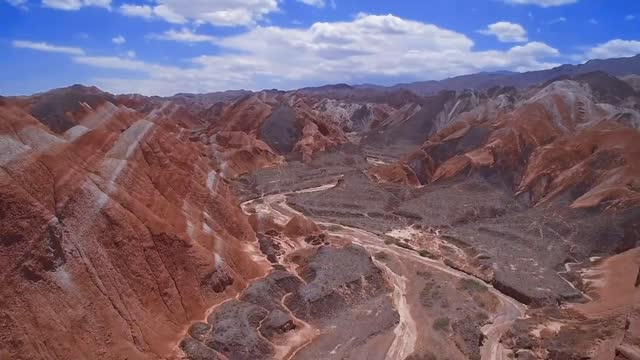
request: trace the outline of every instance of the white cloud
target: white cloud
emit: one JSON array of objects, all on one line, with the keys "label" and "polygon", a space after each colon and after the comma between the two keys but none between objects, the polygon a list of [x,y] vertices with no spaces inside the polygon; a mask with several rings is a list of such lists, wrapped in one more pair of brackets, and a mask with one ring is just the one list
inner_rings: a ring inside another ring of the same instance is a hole
[{"label": "white cloud", "polygon": [[52,45],[45,42],[36,42],[21,40],[14,40],[12,43],[13,47],[17,48],[21,48],[34,50],[46,52],[50,52],[67,54],[72,55],[82,55],[85,53],[82,49],[74,47],[69,47]]},{"label": "white cloud", "polygon": [[131,58],[135,58],[136,56],[136,52],[132,50],[128,50],[130,51],[127,51],[126,55]]},{"label": "white cloud", "polygon": [[[528,71],[552,67],[559,64],[547,60],[560,56],[558,50],[539,42],[524,44],[505,51],[476,51],[472,40],[465,35],[430,24],[407,20],[391,15],[375,15],[359,14],[354,20],[345,22],[320,22],[306,28],[285,28],[273,26],[257,26],[241,34],[216,39],[196,38],[213,42],[222,49],[214,55],[199,56],[180,66],[166,66],[123,57],[99,57],[79,56],[74,58],[75,63],[102,68],[128,71],[134,76],[95,79],[97,85],[113,92],[135,92],[166,95],[178,92],[203,92],[236,88],[258,89],[275,87],[288,89],[311,85],[338,82],[355,83],[365,81],[394,82],[400,79],[429,80],[481,71],[504,70]],[[205,36],[183,30],[174,32],[172,36]]]},{"label": "white cloud", "polygon": [[126,43],[126,39],[121,35],[118,36],[111,39],[114,44],[121,45],[125,43]]},{"label": "white cloud", "polygon": [[137,17],[141,17],[148,20],[151,19],[160,19],[175,24],[182,24],[188,21],[186,19],[171,9],[164,5],[151,6],[147,5],[140,5],[124,4],[120,6],[120,12],[126,16]]},{"label": "white cloud", "polygon": [[[174,11],[174,9],[166,5],[157,5],[153,9],[154,14],[160,18],[170,23],[177,24],[182,24],[188,21],[187,19],[177,11]],[[185,4],[182,6],[189,6],[189,4]]]},{"label": "white cloud", "polygon": [[186,28],[182,28],[181,30],[173,30],[173,29],[166,31],[162,34],[153,34],[148,37],[155,39],[188,43],[207,42],[213,42],[217,39],[215,37],[208,35],[194,33],[190,29]]},{"label": "white cloud", "polygon": [[536,5],[542,7],[551,7],[567,5],[577,3],[579,0],[501,0],[504,2],[509,4],[520,5]]},{"label": "white cloud", "polygon": [[[142,17],[148,19],[161,19],[174,24],[181,24],[191,21],[197,24],[207,23],[218,26],[252,26],[264,19],[266,15],[279,11],[279,3],[283,0],[226,0],[222,1],[200,0],[153,0],[153,5],[143,5],[125,4],[121,5],[120,10],[124,15]],[[317,2],[319,0],[305,0]]]},{"label": "white cloud", "polygon": [[526,31],[520,24],[502,21],[492,24],[488,25],[486,29],[478,31],[481,33],[487,35],[493,35],[497,37],[499,41],[504,42],[525,42],[528,40]]},{"label": "white cloud", "polygon": [[593,25],[597,25],[599,22],[595,19],[592,18],[588,20],[589,23]]},{"label": "white cloud", "polygon": [[602,44],[600,44],[587,51],[586,57],[592,59],[601,59],[623,57],[631,57],[640,54],[640,41],[630,40],[614,39]]},{"label": "white cloud", "polygon": [[326,5],[326,4],[325,0],[295,0],[301,3],[303,3],[307,5],[320,8],[324,8]]},{"label": "white cloud", "polygon": [[15,7],[17,7],[24,10],[27,10],[28,8],[27,0],[5,0],[7,3]]},{"label": "white cloud", "polygon": [[137,17],[141,17],[147,19],[151,19],[153,16],[153,8],[147,5],[140,5],[124,4],[120,6],[120,12],[127,16]]},{"label": "white cloud", "polygon": [[61,10],[72,11],[78,10],[84,7],[93,6],[98,7],[102,7],[107,9],[111,9],[111,0],[42,0],[42,6]]},{"label": "white cloud", "polygon": [[560,54],[558,50],[540,42],[531,42],[527,44],[520,46],[515,46],[508,51],[509,54],[514,55],[518,57],[542,57],[559,56]]},{"label": "white cloud", "polygon": [[636,16],[632,14],[628,14],[630,15],[626,15],[625,18],[626,21],[632,21],[636,19]]}]

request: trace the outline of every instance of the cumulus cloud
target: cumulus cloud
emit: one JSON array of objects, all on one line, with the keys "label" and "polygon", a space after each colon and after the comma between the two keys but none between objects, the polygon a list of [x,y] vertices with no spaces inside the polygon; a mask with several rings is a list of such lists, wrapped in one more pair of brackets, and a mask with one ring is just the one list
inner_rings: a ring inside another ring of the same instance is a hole
[{"label": "cumulus cloud", "polygon": [[42,6],[61,10],[72,11],[78,10],[84,7],[93,6],[97,7],[101,7],[109,9],[111,8],[111,0],[42,0]]},{"label": "cumulus cloud", "polygon": [[121,13],[127,16],[136,17],[141,17],[146,19],[150,19],[154,16],[153,7],[146,5],[122,4],[119,9]]},{"label": "cumulus cloud", "polygon": [[577,3],[579,0],[501,0],[504,2],[509,4],[520,5],[534,5],[542,7],[551,7],[567,5]]},{"label": "cumulus cloud", "polygon": [[640,41],[630,40],[614,39],[596,46],[587,51],[586,57],[592,59],[601,59],[621,57],[631,57],[640,54]]},{"label": "cumulus cloud", "polygon": [[211,39],[184,29],[163,34],[168,38],[191,38],[196,35],[205,37],[193,39],[211,41],[222,50],[213,55],[205,55],[193,58],[179,66],[166,66],[124,57],[100,57],[78,56],[73,59],[76,63],[101,68],[128,71],[132,76],[95,79],[97,85],[114,92],[135,92],[166,95],[178,92],[203,92],[236,88],[260,89],[274,87],[288,89],[311,85],[338,82],[356,83],[375,79],[380,82],[394,82],[400,79],[413,79],[417,80],[438,79],[462,74],[503,69],[522,71],[543,69],[559,65],[552,60],[561,54],[557,50],[543,43],[531,42],[503,51],[475,51],[473,40],[462,34],[430,24],[403,19],[392,15],[376,15],[360,14],[350,22],[318,22],[306,28],[287,28],[272,26],[256,26],[245,32],[227,37]]},{"label": "cumulus cloud", "polygon": [[151,6],[147,5],[122,4],[119,9],[122,14],[132,17],[140,17],[148,20],[151,19],[160,19],[175,24],[183,24],[188,20],[176,12],[164,5]]},{"label": "cumulus cloud", "polygon": [[632,14],[628,14],[630,15],[626,15],[625,18],[626,21],[632,21],[636,19],[636,16]]},{"label": "cumulus cloud", "polygon": [[121,45],[125,43],[126,43],[126,39],[121,35],[113,38],[112,37],[112,41],[114,44]]},{"label": "cumulus cloud", "polygon": [[[197,24],[207,23],[218,26],[252,26],[264,19],[266,15],[279,11],[279,3],[283,0],[229,0],[221,1],[199,0],[153,0],[153,5],[146,5],[124,4],[120,6],[120,11],[127,16],[141,17],[147,19],[158,19],[177,24],[181,24],[191,21]],[[307,0],[305,1],[317,3],[319,0]]]},{"label": "cumulus cloud", "polygon": [[149,35],[149,38],[160,40],[172,41],[188,43],[209,42],[213,42],[217,39],[215,37],[208,35],[195,33],[187,28],[183,28],[180,30],[175,30],[171,29],[161,34],[153,34]]},{"label": "cumulus cloud", "polygon": [[480,30],[479,32],[486,35],[493,35],[497,37],[499,41],[504,42],[525,42],[528,40],[526,31],[520,24],[503,21],[488,25],[486,29]]},{"label": "cumulus cloud", "polygon": [[18,48],[29,49],[33,50],[46,52],[61,53],[71,55],[84,55],[84,50],[74,47],[58,46],[49,44],[45,42],[37,42],[21,40],[14,40],[12,43],[13,47]]}]

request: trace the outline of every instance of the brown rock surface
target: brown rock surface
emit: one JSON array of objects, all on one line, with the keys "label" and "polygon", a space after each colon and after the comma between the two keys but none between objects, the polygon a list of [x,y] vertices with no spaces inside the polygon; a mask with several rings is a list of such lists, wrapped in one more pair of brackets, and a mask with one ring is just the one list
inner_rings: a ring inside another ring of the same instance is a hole
[{"label": "brown rock surface", "polygon": [[0,107],[0,239],[0,271],[3,285],[0,291],[0,348],[14,358],[101,358],[108,359],[165,357],[174,351],[173,347],[185,327],[192,321],[203,317],[205,310],[242,286],[246,279],[258,276],[263,272],[244,252],[243,242],[252,241],[255,235],[223,181],[212,181],[216,172],[209,159],[205,143],[187,139],[188,129],[179,126],[180,109],[168,102],[145,113],[121,105],[105,102],[73,114],[74,125],[62,134],[56,134],[43,124],[49,124],[58,132],[60,123],[35,118],[13,103]]},{"label": "brown rock surface", "polygon": [[301,215],[295,215],[285,226],[283,231],[285,235],[292,239],[296,239],[296,238],[314,234],[320,232],[319,227],[312,221]]},{"label": "brown rock surface", "polygon": [[[246,96],[228,106],[220,117],[225,120],[218,122],[207,131],[211,134],[225,132],[241,133],[253,141],[261,152],[267,151],[287,155],[292,152],[300,154],[306,161],[310,161],[313,155],[347,142],[346,137],[340,128],[336,126],[326,114],[313,109],[306,102],[311,101],[301,94],[272,91],[265,91]],[[278,163],[278,161],[269,160],[273,163]]]},{"label": "brown rock surface", "polygon": [[627,111],[596,103],[590,85],[569,80],[561,80],[531,91],[509,112],[505,106],[496,108],[496,104],[504,101],[492,100],[460,116],[457,120],[428,139],[420,150],[394,164],[372,168],[369,172],[381,181],[394,183],[415,184],[415,173],[405,171],[407,165],[419,170],[421,184],[450,179],[470,171],[481,171],[498,173],[510,182],[515,192],[528,194],[534,204],[543,204],[567,192],[571,193],[572,207],[587,208],[600,206],[622,208],[638,206],[640,197],[637,180],[640,176],[639,147],[640,133],[637,129],[638,119],[632,110]]},{"label": "brown rock surface", "polygon": [[[635,211],[640,204],[640,118],[635,91],[625,83],[600,72],[520,90],[499,87],[483,91],[448,91],[423,98],[406,91],[358,89],[343,85],[289,92],[272,91],[181,94],[168,98],[107,94],[96,88],[75,86],[29,97],[0,98],[0,302],[0,358],[145,359],[189,357],[193,359],[286,357],[321,358],[325,355],[383,358],[385,353],[420,356],[442,351],[447,358],[477,358],[490,344],[512,349],[518,358],[631,358],[640,352],[638,298],[638,218]],[[466,281],[451,285],[451,277],[483,279],[487,285]],[[240,207],[229,185],[248,201]],[[484,325],[497,332],[486,338]],[[426,264],[435,274],[423,272]]]}]

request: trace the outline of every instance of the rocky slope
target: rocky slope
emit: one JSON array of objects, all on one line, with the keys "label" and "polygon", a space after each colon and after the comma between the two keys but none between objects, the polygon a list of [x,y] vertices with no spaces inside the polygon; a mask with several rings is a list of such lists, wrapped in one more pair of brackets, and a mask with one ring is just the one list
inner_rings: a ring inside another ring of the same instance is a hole
[{"label": "rocky slope", "polygon": [[[638,260],[636,249],[639,243],[640,173],[640,117],[637,111],[638,94],[627,84],[604,73],[589,73],[570,79],[553,81],[518,93],[516,102],[486,117],[486,104],[462,114],[447,127],[434,134],[418,149],[393,164],[376,165],[368,169],[369,176],[377,182],[401,184],[424,189],[432,203],[445,190],[470,186],[462,193],[469,197],[486,191],[480,189],[488,183],[527,207],[520,209],[494,205],[492,197],[483,196],[484,205],[460,199],[467,209],[459,222],[448,222],[448,231],[468,246],[485,251],[500,243],[492,261],[495,287],[532,307],[525,318],[516,320],[508,331],[502,335],[501,342],[519,359],[635,359],[638,349],[636,323]],[[428,243],[415,243],[417,234],[414,228],[411,243],[413,247],[433,249]],[[553,279],[558,276],[571,286],[565,289]],[[540,237],[534,240],[530,231],[538,225]],[[457,205],[438,203],[444,212]],[[557,269],[557,274],[544,274],[544,269]],[[548,296],[556,297],[557,304],[543,299]],[[556,249],[557,244],[568,246],[567,250]],[[421,216],[426,212],[411,210]]]},{"label": "rocky slope", "polygon": [[[261,275],[263,270],[246,255],[245,247],[254,237],[252,229],[239,210],[220,172],[220,163],[205,142],[192,138],[189,118],[180,118],[180,108],[168,101],[146,112],[137,111],[115,101],[113,97],[96,96],[96,89],[85,89],[88,94],[71,101],[77,94],[61,91],[41,96],[56,110],[55,117],[35,118],[42,103],[39,98],[6,102],[0,107],[1,225],[2,301],[0,347],[14,358],[159,358],[173,352],[172,342],[190,322],[201,318],[207,308],[244,286],[245,280]],[[70,92],[83,91],[74,87]]]},{"label": "rocky slope", "polygon": [[445,91],[425,97],[400,89],[374,89],[337,85],[286,92],[277,91],[182,94],[167,98],[107,94],[96,88],[76,86],[27,97],[0,98],[0,268],[3,285],[0,292],[0,359],[318,359],[362,358],[373,359],[489,359],[634,359],[638,351],[638,247],[640,243],[640,98],[632,78],[619,79],[603,72],[560,78],[523,89],[499,86],[483,90]]},{"label": "rocky slope", "polygon": [[0,107],[1,222],[3,287],[1,291],[3,329],[0,338],[1,355],[13,358],[156,358],[176,354],[178,341],[191,322],[205,318],[206,310],[244,288],[247,280],[264,275],[265,263],[255,259],[256,235],[228,187],[228,180],[262,167],[281,166],[290,155],[308,161],[313,155],[348,141],[333,117],[313,108],[315,104],[300,93],[265,92],[254,94],[225,94],[212,105],[207,98],[180,95],[169,99],[131,95],[114,96],[95,88],[78,85],[28,97],[3,98]]},{"label": "rocky slope", "polygon": [[[471,171],[492,172],[508,181],[518,194],[526,195],[534,205],[541,205],[567,192],[571,193],[572,207],[594,207],[603,203],[615,207],[633,207],[638,205],[639,194],[636,183],[640,174],[637,161],[640,119],[640,114],[635,109],[615,106],[610,103],[636,103],[638,98],[630,87],[615,78],[596,74],[574,80],[561,80],[524,92],[516,104],[510,106],[500,101],[491,101],[462,114],[448,127],[444,128],[431,137],[417,150],[395,164],[376,167],[370,170],[371,176],[379,180],[412,184],[427,184],[453,178]],[[609,99],[609,103],[599,102]]]}]

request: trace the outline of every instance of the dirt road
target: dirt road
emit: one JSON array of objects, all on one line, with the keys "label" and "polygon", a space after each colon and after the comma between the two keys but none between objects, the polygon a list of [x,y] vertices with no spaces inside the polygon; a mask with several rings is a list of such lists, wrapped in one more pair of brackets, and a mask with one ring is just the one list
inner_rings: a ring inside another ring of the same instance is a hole
[{"label": "dirt road", "polygon": [[[362,246],[371,253],[383,251],[402,261],[410,261],[419,263],[461,279],[479,279],[448,266],[441,262],[422,257],[414,251],[386,244],[382,238],[365,230],[332,223],[316,222],[329,230],[330,235],[346,238],[355,244]],[[415,320],[412,316],[406,297],[406,285],[407,279],[401,274],[397,274],[384,264],[380,262],[376,262],[386,273],[390,283],[394,287],[393,300],[400,317],[400,321],[394,330],[395,338],[387,352],[386,359],[391,360],[401,360],[414,353],[417,337]],[[483,327],[482,332],[485,336],[481,351],[481,359],[486,360],[497,360],[506,359],[509,353],[500,342],[500,338],[514,320],[525,315],[526,306],[507,296],[497,290],[490,284],[485,283],[490,292],[499,299],[500,305],[490,324]],[[255,212],[271,216],[275,221],[283,225],[296,214],[304,215],[288,206],[286,199],[286,195],[297,193],[306,193],[323,191],[330,189],[338,184],[338,179],[334,183],[312,188],[291,192],[268,195],[244,202],[241,206],[244,212],[248,214]]]}]

